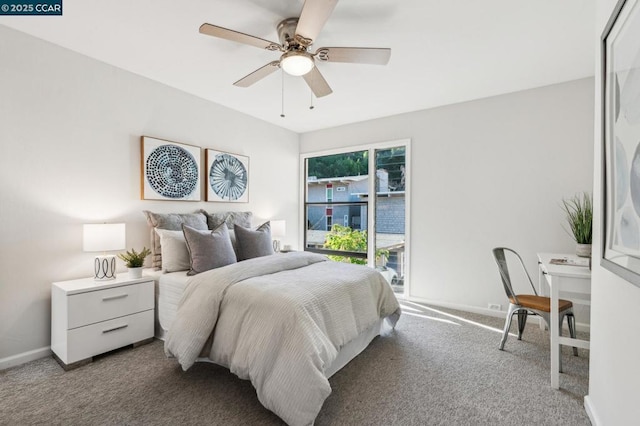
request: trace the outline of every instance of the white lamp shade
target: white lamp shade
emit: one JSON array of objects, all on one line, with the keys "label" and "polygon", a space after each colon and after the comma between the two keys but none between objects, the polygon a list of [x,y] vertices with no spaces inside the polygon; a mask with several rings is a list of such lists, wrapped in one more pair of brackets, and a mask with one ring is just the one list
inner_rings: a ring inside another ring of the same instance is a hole
[{"label": "white lamp shade", "polygon": [[124,249],[126,244],[125,237],[126,239],[125,224],[123,223],[116,224],[83,224],[83,250],[86,252],[104,252]]},{"label": "white lamp shade", "polygon": [[284,237],[286,234],[286,224],[285,220],[271,220],[270,223],[271,230],[271,234],[273,238],[277,238]]},{"label": "white lamp shade", "polygon": [[313,59],[311,57],[308,53],[304,53],[292,51],[284,54],[281,61],[281,65],[283,70],[289,74],[294,76],[298,76],[305,75],[313,69],[314,65]]}]

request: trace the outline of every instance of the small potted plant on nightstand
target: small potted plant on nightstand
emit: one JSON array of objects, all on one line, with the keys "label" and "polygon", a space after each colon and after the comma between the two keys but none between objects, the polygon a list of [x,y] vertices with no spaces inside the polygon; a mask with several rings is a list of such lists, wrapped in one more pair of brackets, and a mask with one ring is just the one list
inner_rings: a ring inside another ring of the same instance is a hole
[{"label": "small potted plant on nightstand", "polygon": [[591,257],[592,231],[592,220],[593,214],[591,197],[589,193],[584,193],[581,195],[576,195],[572,198],[563,200],[563,207],[566,214],[566,218],[573,237],[577,244],[576,249],[576,255],[583,257]]},{"label": "small potted plant on nightstand", "polygon": [[140,278],[142,275],[142,269],[145,258],[152,252],[144,246],[143,251],[137,252],[133,248],[125,253],[118,254],[118,257],[124,261],[128,269],[129,277],[132,278]]}]

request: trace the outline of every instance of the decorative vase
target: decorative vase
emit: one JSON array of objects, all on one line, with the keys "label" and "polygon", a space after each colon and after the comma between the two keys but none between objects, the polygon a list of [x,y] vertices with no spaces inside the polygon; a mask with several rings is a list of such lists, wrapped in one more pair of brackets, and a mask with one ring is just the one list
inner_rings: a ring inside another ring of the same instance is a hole
[{"label": "decorative vase", "polygon": [[592,245],[590,244],[579,244],[579,242],[576,246],[576,255],[580,257],[591,257],[592,249]]},{"label": "decorative vase", "polygon": [[133,268],[128,268],[128,274],[129,278],[141,278],[142,276],[142,267],[135,267]]}]

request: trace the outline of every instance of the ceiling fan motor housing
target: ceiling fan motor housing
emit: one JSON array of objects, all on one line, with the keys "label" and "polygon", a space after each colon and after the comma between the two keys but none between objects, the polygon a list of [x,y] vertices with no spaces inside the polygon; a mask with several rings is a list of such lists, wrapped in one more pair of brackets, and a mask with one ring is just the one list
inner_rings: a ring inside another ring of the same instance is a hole
[{"label": "ceiling fan motor housing", "polygon": [[308,47],[309,47],[313,41],[295,34],[299,19],[294,17],[285,19],[278,24],[277,31],[280,43],[284,46],[286,50],[297,50],[306,52]]}]

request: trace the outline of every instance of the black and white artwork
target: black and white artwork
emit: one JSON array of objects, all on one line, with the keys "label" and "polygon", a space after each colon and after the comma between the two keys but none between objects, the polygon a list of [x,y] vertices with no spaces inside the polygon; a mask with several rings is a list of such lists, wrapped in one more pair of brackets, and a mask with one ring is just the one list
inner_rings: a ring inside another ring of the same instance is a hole
[{"label": "black and white artwork", "polygon": [[605,155],[604,215],[605,219],[603,256],[602,265],[640,287],[640,5],[640,0],[620,0],[602,38],[604,54],[604,79],[603,120]]},{"label": "black and white artwork", "polygon": [[183,144],[142,136],[142,198],[149,200],[178,200],[201,201],[200,178],[200,148]]},{"label": "black and white artwork", "polygon": [[205,154],[207,167],[206,171],[207,175],[206,201],[229,202],[249,202],[249,157],[230,153],[207,149]]}]

